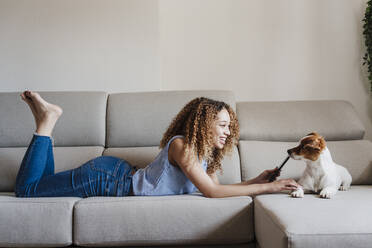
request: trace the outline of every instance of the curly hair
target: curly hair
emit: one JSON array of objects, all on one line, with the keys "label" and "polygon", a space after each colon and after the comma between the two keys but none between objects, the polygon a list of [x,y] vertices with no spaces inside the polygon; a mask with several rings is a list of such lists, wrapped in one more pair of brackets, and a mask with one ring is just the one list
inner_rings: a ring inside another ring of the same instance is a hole
[{"label": "curly hair", "polygon": [[[160,148],[164,148],[172,137],[176,135],[180,135],[184,136],[184,152],[192,152],[197,155],[199,160],[203,159],[207,161],[208,165],[207,170],[207,174],[212,174],[218,170],[222,172],[221,161],[225,154],[228,154],[232,152],[233,147],[237,145],[239,138],[239,124],[235,113],[229,105],[222,101],[218,101],[203,97],[199,97],[192,100],[184,106],[172,121],[164,134],[160,144]],[[230,127],[229,125],[230,134],[226,139],[224,147],[221,149],[214,148],[213,141],[212,127],[216,119],[219,112],[224,109],[228,111],[230,119]]]}]

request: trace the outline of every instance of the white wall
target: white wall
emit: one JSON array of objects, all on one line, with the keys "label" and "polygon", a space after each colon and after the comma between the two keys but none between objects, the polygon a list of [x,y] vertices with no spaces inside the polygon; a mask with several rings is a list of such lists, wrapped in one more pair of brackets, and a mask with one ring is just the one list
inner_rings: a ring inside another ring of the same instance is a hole
[{"label": "white wall", "polygon": [[342,99],[350,101],[355,107],[367,129],[366,139],[372,139],[372,99],[368,83],[361,70],[362,46],[362,21],[366,0],[195,0],[159,0],[160,49],[162,57],[162,89],[230,89],[234,91],[238,101],[310,100],[315,99]]},{"label": "white wall", "polygon": [[0,0],[0,91],[19,91],[27,88],[34,90],[102,90],[111,92],[198,89],[228,89],[234,91],[238,101],[308,100],[315,99],[342,99],[350,101],[355,107],[367,129],[366,139],[372,139],[372,98],[361,61],[363,53],[362,22],[366,0],[16,0]]},{"label": "white wall", "polygon": [[137,91],[160,90],[160,77],[158,47],[158,1],[141,0],[0,0],[0,91],[22,90],[26,88],[38,90],[90,90],[119,91]]}]

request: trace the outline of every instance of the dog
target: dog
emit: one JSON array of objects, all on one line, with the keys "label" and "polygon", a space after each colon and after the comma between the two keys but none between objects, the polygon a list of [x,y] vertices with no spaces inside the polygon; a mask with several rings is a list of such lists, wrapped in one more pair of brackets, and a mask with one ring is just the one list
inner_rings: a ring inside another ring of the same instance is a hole
[{"label": "dog", "polygon": [[316,132],[312,132],[301,139],[299,145],[287,151],[289,155],[292,159],[305,161],[306,165],[306,168],[302,176],[298,182],[302,187],[297,188],[295,191],[291,192],[292,197],[300,198],[304,197],[304,190],[317,193],[320,191],[319,196],[322,198],[331,198],[340,190],[344,191],[349,189],[352,181],[352,177],[346,168],[333,162],[330,152],[326,145],[325,139]]}]

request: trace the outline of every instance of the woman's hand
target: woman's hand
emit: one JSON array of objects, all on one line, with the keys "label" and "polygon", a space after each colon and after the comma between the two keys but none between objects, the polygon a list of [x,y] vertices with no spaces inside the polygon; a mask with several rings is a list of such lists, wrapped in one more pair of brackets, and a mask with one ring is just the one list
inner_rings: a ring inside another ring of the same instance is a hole
[{"label": "woman's hand", "polygon": [[282,179],[269,183],[269,191],[272,193],[278,192],[286,190],[295,190],[299,187],[301,187],[295,180],[291,179]]},{"label": "woman's hand", "polygon": [[278,171],[278,167],[275,168],[270,170],[266,170],[261,173],[260,175],[253,179],[251,183],[261,184],[264,183],[269,183],[272,176],[275,176],[274,180],[278,177],[280,176],[280,171]]}]

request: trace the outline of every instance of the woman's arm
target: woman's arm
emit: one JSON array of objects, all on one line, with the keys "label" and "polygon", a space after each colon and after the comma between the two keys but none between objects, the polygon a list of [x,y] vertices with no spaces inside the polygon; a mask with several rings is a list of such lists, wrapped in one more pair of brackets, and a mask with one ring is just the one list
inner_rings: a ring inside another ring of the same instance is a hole
[{"label": "woman's arm", "polygon": [[183,139],[176,139],[170,144],[169,151],[169,158],[176,162],[183,172],[204,196],[214,198],[234,196],[239,196],[256,195],[264,193],[268,193],[277,192],[283,190],[292,190],[297,188],[295,180],[289,179],[276,181],[271,183],[257,184],[251,184],[247,185],[243,184],[223,185],[217,183],[203,169],[195,154],[185,153],[183,147],[184,142]]}]

